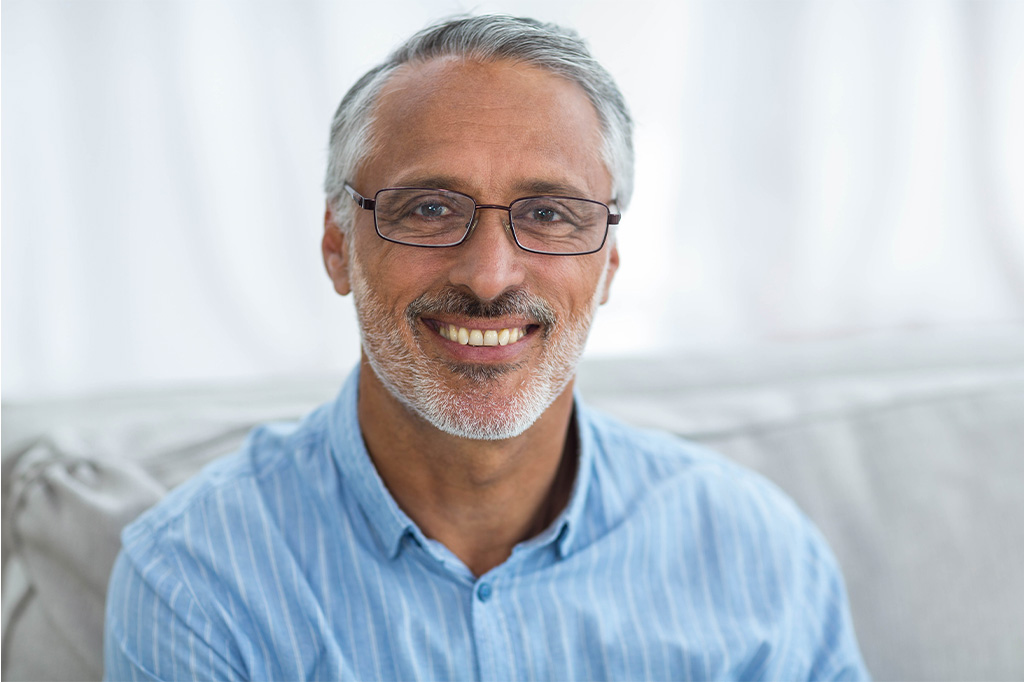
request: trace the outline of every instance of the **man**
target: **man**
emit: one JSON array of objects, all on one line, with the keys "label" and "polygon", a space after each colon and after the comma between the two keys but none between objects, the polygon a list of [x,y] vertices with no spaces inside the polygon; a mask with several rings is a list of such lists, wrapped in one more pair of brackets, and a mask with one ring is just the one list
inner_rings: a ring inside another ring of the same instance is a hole
[{"label": "man", "polygon": [[111,584],[106,639],[107,676],[112,678],[367,679],[820,679],[864,677],[838,569],[823,540],[791,503],[766,482],[688,443],[628,428],[589,410],[573,392],[573,375],[596,308],[605,301],[619,261],[613,229],[632,192],[630,117],[615,85],[571,31],[525,19],[477,16],[441,24],[420,33],[357,83],[342,101],[332,127],[323,249],[325,267],[338,294],[354,296],[363,341],[362,361],[337,398],[298,424],[255,430],[241,452],[214,465],[128,529]]}]

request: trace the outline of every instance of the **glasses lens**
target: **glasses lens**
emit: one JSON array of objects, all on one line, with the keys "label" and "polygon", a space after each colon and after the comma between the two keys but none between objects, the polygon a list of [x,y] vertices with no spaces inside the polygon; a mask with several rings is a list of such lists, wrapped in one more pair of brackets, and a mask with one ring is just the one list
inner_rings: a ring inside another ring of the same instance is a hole
[{"label": "glasses lens", "polygon": [[464,237],[473,218],[475,203],[470,197],[458,193],[443,190],[398,188],[382,190],[376,195],[375,216],[377,229],[380,235],[386,239],[408,244],[431,246],[445,246],[459,243]]},{"label": "glasses lens", "polygon": [[542,252],[571,254],[592,252],[600,248],[604,241],[608,225],[608,209],[604,204],[589,200],[547,196],[526,198],[515,201],[511,207],[512,224],[518,242],[525,249]]}]

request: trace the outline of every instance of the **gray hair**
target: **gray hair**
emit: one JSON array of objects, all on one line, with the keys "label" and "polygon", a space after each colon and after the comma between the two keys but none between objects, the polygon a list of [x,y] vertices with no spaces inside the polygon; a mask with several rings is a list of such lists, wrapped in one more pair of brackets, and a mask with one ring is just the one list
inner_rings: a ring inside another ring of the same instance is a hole
[{"label": "gray hair", "polygon": [[623,97],[610,75],[591,55],[584,41],[573,30],[531,19],[497,15],[450,19],[420,31],[393,52],[385,61],[362,76],[342,99],[332,122],[329,147],[329,157],[324,188],[339,227],[346,230],[354,203],[340,200],[345,196],[344,184],[352,180],[357,169],[374,148],[373,129],[375,104],[388,79],[403,64],[448,56],[462,57],[479,61],[513,60],[533,65],[574,82],[582,88],[597,111],[603,139],[602,157],[612,179],[613,196],[620,210],[627,208],[633,191],[633,170],[632,121]]}]

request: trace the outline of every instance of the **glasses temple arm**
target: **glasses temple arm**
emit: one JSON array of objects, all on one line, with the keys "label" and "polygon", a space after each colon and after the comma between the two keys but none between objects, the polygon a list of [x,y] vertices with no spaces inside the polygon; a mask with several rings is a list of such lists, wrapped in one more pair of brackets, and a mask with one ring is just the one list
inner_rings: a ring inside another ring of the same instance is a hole
[{"label": "glasses temple arm", "polygon": [[344,183],[344,188],[350,195],[360,208],[368,210],[374,210],[376,201],[364,197],[361,195],[352,187],[348,183]]}]

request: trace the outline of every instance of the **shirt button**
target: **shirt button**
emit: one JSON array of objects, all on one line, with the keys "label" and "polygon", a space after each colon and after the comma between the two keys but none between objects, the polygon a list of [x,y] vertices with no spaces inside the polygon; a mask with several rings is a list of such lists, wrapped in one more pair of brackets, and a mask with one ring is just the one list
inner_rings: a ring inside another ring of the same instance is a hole
[{"label": "shirt button", "polygon": [[477,597],[481,602],[485,602],[489,600],[492,594],[492,588],[490,584],[485,582],[480,584],[477,589]]}]

